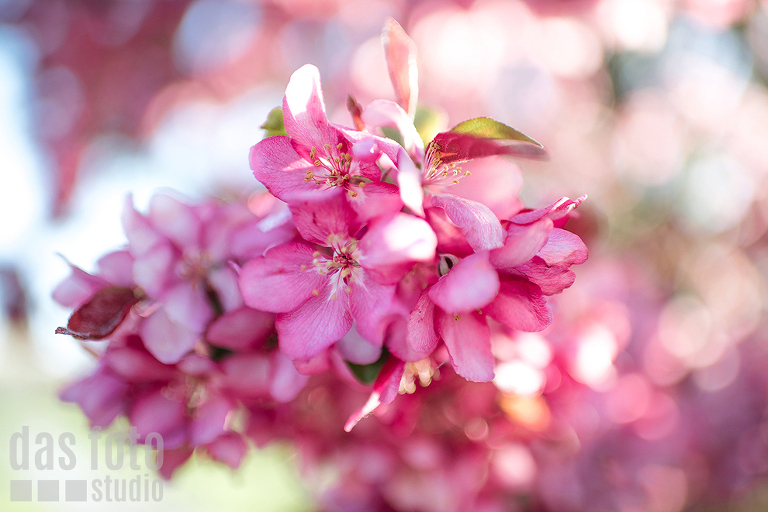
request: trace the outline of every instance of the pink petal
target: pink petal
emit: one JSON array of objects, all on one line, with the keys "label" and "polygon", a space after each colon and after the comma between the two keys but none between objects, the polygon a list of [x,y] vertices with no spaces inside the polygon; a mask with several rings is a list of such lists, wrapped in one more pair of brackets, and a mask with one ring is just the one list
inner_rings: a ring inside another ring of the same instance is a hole
[{"label": "pink petal", "polygon": [[234,410],[234,406],[230,401],[218,394],[213,394],[201,405],[195,409],[195,415],[190,424],[190,442],[194,445],[199,445],[209,443],[219,436],[224,434],[228,415]]},{"label": "pink petal", "polygon": [[468,256],[475,252],[469,244],[461,231],[447,216],[443,208],[431,207],[425,210],[427,220],[437,236],[438,242],[438,250],[443,253],[451,254],[460,257]]},{"label": "pink petal", "polygon": [[432,205],[444,209],[451,221],[459,227],[470,245],[475,251],[495,249],[504,246],[505,233],[499,221],[490,209],[483,204],[446,194],[432,197]]},{"label": "pink petal", "polygon": [[336,299],[331,299],[332,287],[329,285],[319,292],[319,296],[312,297],[297,309],[289,313],[278,313],[276,324],[280,349],[288,357],[293,360],[307,361],[340,339],[350,328],[353,321],[349,309],[349,298],[347,293],[341,291],[335,295]]},{"label": "pink petal", "polygon": [[434,285],[428,291],[429,297],[435,304],[448,313],[459,313],[481,308],[493,300],[499,290],[499,278],[497,272],[490,264],[488,251],[483,251],[467,257],[460,261]]},{"label": "pink petal", "polygon": [[471,173],[471,176],[464,177],[456,184],[450,186],[450,194],[484,204],[500,219],[507,219],[518,213],[522,206],[518,198],[523,184],[522,173],[519,166],[505,157],[488,157],[483,159],[466,162],[461,165],[462,171]]},{"label": "pink petal", "polygon": [[186,446],[181,446],[183,447],[163,451],[163,463],[158,472],[163,479],[170,480],[177,469],[181,467],[191,456],[193,452],[193,448]]},{"label": "pink petal", "polygon": [[315,166],[298,154],[291,143],[290,138],[283,136],[274,136],[262,140],[251,148],[249,157],[250,165],[256,179],[261,183],[275,196],[281,200],[288,202],[301,199],[322,199],[327,193],[324,188],[310,181],[304,181],[308,170],[315,170]]},{"label": "pink petal", "polygon": [[176,368],[181,372],[190,376],[201,377],[209,377],[220,372],[220,367],[212,360],[208,357],[194,352],[186,355],[176,364]]},{"label": "pink petal", "polygon": [[209,270],[207,278],[208,283],[212,286],[219,303],[224,312],[229,312],[240,308],[244,305],[238,282],[239,278],[237,272],[229,266]]},{"label": "pink petal", "polygon": [[400,148],[397,155],[392,161],[398,169],[397,178],[397,183],[400,189],[401,198],[403,203],[406,207],[410,208],[413,213],[420,216],[424,215],[423,205],[424,195],[422,187],[422,174],[411,159],[406,153],[404,149]]},{"label": "pink petal", "polygon": [[176,199],[164,194],[154,194],[150,200],[148,218],[156,230],[174,242],[178,247],[186,249],[193,249],[200,247],[202,223],[192,207]]},{"label": "pink petal", "polygon": [[555,265],[562,265],[567,266],[584,263],[588,257],[588,249],[578,235],[562,229],[555,228],[550,235],[546,244],[537,254],[540,257],[550,266]]},{"label": "pink petal", "polygon": [[131,347],[112,347],[110,346],[102,358],[105,364],[113,371],[131,383],[165,381],[170,381],[177,373],[174,367],[163,364],[157,360],[144,350]]},{"label": "pink petal", "polygon": [[575,282],[575,273],[569,269],[567,265],[548,265],[540,256],[535,256],[532,260],[513,269],[513,275],[522,275],[531,282],[540,287],[543,294],[548,296],[562,292],[566,288],[570,287]]},{"label": "pink petal", "polygon": [[406,339],[408,346],[413,353],[413,357],[406,359],[411,361],[422,359],[432,353],[437,345],[439,338],[435,330],[435,325],[434,321],[435,309],[434,304],[425,289],[413,310],[410,314],[407,321],[407,335]]},{"label": "pink petal", "polygon": [[300,374],[309,376],[310,375],[315,375],[325,373],[329,371],[330,365],[329,353],[330,349],[326,349],[310,359],[304,361],[296,360],[292,361],[296,369]]},{"label": "pink petal", "polygon": [[541,331],[551,323],[552,316],[541,290],[538,286],[524,279],[512,277],[505,277],[501,282],[500,290],[496,299],[483,309],[486,313],[496,320],[514,329],[530,332]]},{"label": "pink petal", "polygon": [[134,257],[139,256],[160,242],[167,239],[157,232],[147,219],[134,209],[132,197],[129,193],[125,199],[121,220],[124,231],[128,240],[129,250]]},{"label": "pink petal", "polygon": [[354,325],[335,345],[335,349],[339,351],[344,360],[359,365],[367,365],[376,362],[381,355],[382,350],[380,346],[377,346],[365,340],[359,333]]},{"label": "pink petal", "polygon": [[447,348],[456,373],[470,381],[479,382],[487,382],[492,380],[494,376],[494,358],[491,351],[490,332],[484,317],[476,312],[454,315],[438,312],[436,326]]},{"label": "pink petal", "polygon": [[314,250],[310,246],[300,243],[290,243],[271,248],[264,256],[249,261],[241,268],[239,283],[245,304],[254,309],[271,312],[288,312],[297,308],[313,295],[313,291],[323,288],[327,278],[317,273],[312,263]]},{"label": "pink petal", "polygon": [[385,100],[373,100],[364,110],[362,114],[362,119],[368,127],[388,127],[397,129],[401,135],[404,148],[411,157],[420,162],[419,158],[423,159],[424,151],[424,145],[421,137],[415,127],[412,119],[398,104]]},{"label": "pink petal", "polygon": [[395,285],[381,285],[369,280],[359,283],[351,283],[351,293],[348,297],[352,316],[355,320],[358,333],[369,342],[376,346],[380,347],[383,342],[384,332],[387,326],[386,318],[391,314],[392,302],[395,291]]},{"label": "pink petal", "polygon": [[303,146],[309,148],[313,147],[322,148],[325,143],[335,147],[340,141],[340,134],[335,128],[331,127],[327,119],[322,94],[319,71],[315,66],[308,64],[295,71],[290,78],[283,101],[283,114],[286,132],[293,139]]},{"label": "pink petal", "polygon": [[236,432],[230,432],[218,437],[212,442],[206,446],[206,451],[215,459],[226,464],[233,469],[238,469],[247,451],[247,445],[242,435]]},{"label": "pink petal", "polygon": [[149,297],[160,298],[165,292],[167,287],[171,286],[176,283],[175,267],[181,256],[166,239],[135,257],[133,268],[133,281],[143,288]]},{"label": "pink petal", "polygon": [[397,397],[400,383],[404,372],[404,362],[394,357],[390,357],[384,365],[373,386],[373,390],[368,400],[361,409],[352,414],[346,423],[344,429],[348,432],[362,419],[373,411],[381,404],[386,404],[390,403]]},{"label": "pink petal", "polygon": [[362,267],[374,271],[382,283],[397,283],[411,268],[415,262],[426,262],[434,260],[437,243],[437,237],[427,222],[420,218],[410,215],[400,213],[393,216],[378,219],[370,224],[367,232],[360,241],[359,248],[362,254],[358,260]]},{"label": "pink petal", "polygon": [[503,248],[491,250],[490,255],[490,262],[497,269],[511,268],[522,264],[534,257],[545,245],[553,228],[553,222],[546,217],[532,224],[523,226],[515,224],[510,224],[507,230],[507,237]]},{"label": "pink petal", "polygon": [[123,411],[125,395],[128,390],[128,384],[123,380],[100,368],[93,375],[69,385],[61,391],[59,396],[64,402],[76,402],[88,418],[92,427],[105,427],[111,424],[118,415]]},{"label": "pink petal", "polygon": [[393,214],[402,210],[403,206],[398,187],[390,183],[374,181],[355,188],[356,193],[355,197],[348,196],[347,200],[356,213],[358,221],[363,224],[374,218]]},{"label": "pink petal", "polygon": [[[234,230],[230,243],[230,247],[231,255],[241,261],[245,261],[263,255],[268,248],[291,241],[295,236],[295,229],[292,222],[287,222],[274,226],[270,229],[264,230],[262,221],[253,221]],[[290,212],[286,207],[287,217],[291,218]]]},{"label": "pink petal", "polygon": [[93,297],[96,292],[109,286],[109,283],[100,277],[92,275],[73,265],[67,261],[71,270],[71,275],[58,284],[52,294],[53,299],[63,306],[70,308],[76,308],[86,302]]},{"label": "pink petal", "polygon": [[262,344],[272,332],[274,328],[275,314],[267,313],[246,307],[243,307],[218,317],[208,328],[206,338],[212,345],[238,351],[248,350]]},{"label": "pink petal", "polygon": [[113,285],[130,288],[134,288],[133,279],[133,258],[128,251],[115,251],[100,258],[97,262],[98,274]]},{"label": "pink petal", "polygon": [[492,156],[502,155],[541,159],[546,158],[547,154],[540,146],[526,142],[482,137],[468,133],[451,131],[438,133],[426,148],[427,154],[434,152],[440,159],[440,164],[461,163],[475,159]]},{"label": "pink petal", "polygon": [[177,284],[165,293],[162,298],[164,309],[170,320],[185,327],[191,331],[198,332],[203,332],[209,322],[213,317],[213,312],[206,296],[206,291],[199,286],[195,287],[190,282],[182,282]]},{"label": "pink petal", "polygon": [[337,189],[335,193],[322,201],[298,201],[291,204],[291,209],[294,224],[303,238],[310,242],[328,247],[330,234],[347,235],[356,232],[359,226],[356,221],[356,215],[344,196],[343,190]]},{"label": "pink petal", "polygon": [[192,350],[198,339],[198,333],[194,332],[179,324],[172,322],[163,309],[159,309],[141,324],[139,331],[145,346],[150,353],[161,362],[167,364],[173,364],[177,362],[187,353]]},{"label": "pink petal", "polygon": [[418,71],[416,59],[416,46],[414,42],[394,19],[390,18],[386,21],[382,37],[390,78],[394,88],[397,100],[404,110],[413,116],[416,110],[418,95]]},{"label": "pink petal", "polygon": [[585,200],[587,196],[582,196],[574,200],[564,197],[549,206],[536,210],[521,213],[511,218],[510,221],[516,224],[530,224],[542,218],[546,217],[554,221],[558,220],[564,217]]},{"label": "pink petal", "polygon": [[142,396],[136,400],[129,414],[129,418],[131,425],[135,426],[142,441],[150,433],[154,432],[162,435],[164,448],[172,449],[181,446],[186,436],[186,420],[185,415],[186,405],[176,400],[169,398],[163,394],[161,390],[157,390]]},{"label": "pink petal", "polygon": [[308,381],[309,377],[298,372],[292,361],[279,351],[274,351],[271,355],[271,377],[269,387],[270,394],[277,402],[284,403],[290,402],[296,398]]},{"label": "pink petal", "polygon": [[269,394],[271,378],[271,364],[270,359],[267,355],[259,353],[240,353],[228,357],[222,360],[222,369],[224,373],[223,382],[226,387],[237,395],[248,397],[265,397]]}]

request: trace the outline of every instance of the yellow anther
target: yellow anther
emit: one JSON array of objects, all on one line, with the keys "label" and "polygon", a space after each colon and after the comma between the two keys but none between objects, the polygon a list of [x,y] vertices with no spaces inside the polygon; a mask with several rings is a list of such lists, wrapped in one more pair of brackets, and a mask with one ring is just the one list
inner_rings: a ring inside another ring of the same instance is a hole
[{"label": "yellow anther", "polygon": [[462,318],[458,315],[455,315],[454,318],[456,321],[460,321],[461,319]]},{"label": "yellow anther", "polygon": [[312,256],[316,258],[320,256],[322,254],[318,251],[314,251],[316,252],[313,252]]},{"label": "yellow anther", "polygon": [[302,264],[300,267],[301,272],[302,271],[306,270],[307,266],[306,264]]},{"label": "yellow anther", "polygon": [[351,190],[348,190],[348,194],[352,197],[357,197],[357,193]]},{"label": "yellow anther", "polygon": [[331,149],[331,145],[326,143],[325,145],[324,143],[324,147],[329,150]]},{"label": "yellow anther", "polygon": [[341,150],[343,146],[343,145],[341,142],[337,144],[336,148],[339,150]]},{"label": "yellow anther", "polygon": [[345,292],[349,294],[350,294],[352,290],[350,286],[346,286],[348,287],[345,287]]},{"label": "yellow anther", "polygon": [[313,295],[315,296],[319,296],[319,290],[315,289],[312,292]]},{"label": "yellow anther", "polygon": [[361,182],[359,185],[359,187],[363,188],[367,185],[366,184],[365,182]]},{"label": "yellow anther", "polygon": [[319,160],[315,160],[314,163],[314,164],[316,167],[320,167],[322,164]]}]

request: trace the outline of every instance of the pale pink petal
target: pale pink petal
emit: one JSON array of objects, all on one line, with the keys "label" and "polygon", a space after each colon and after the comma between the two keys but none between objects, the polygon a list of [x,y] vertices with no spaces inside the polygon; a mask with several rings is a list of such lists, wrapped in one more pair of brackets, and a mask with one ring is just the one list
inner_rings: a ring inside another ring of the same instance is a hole
[{"label": "pale pink petal", "polygon": [[128,415],[131,425],[135,426],[142,442],[149,433],[159,433],[162,437],[164,447],[170,449],[176,448],[182,445],[186,437],[186,404],[170,398],[159,389],[139,397],[134,403]]},{"label": "pale pink petal", "polygon": [[440,278],[437,283],[428,290],[429,297],[435,304],[448,313],[459,313],[481,308],[493,300],[499,290],[499,278],[497,272],[490,264],[488,251],[483,251],[467,257],[460,261],[445,275]]},{"label": "pale pink petal", "polygon": [[164,309],[170,320],[185,327],[191,331],[198,332],[203,332],[213,316],[213,312],[206,296],[205,290],[199,286],[194,286],[188,282],[180,282],[168,290],[162,297]]},{"label": "pale pink petal", "polygon": [[381,285],[368,279],[361,283],[355,282],[350,285],[351,291],[348,297],[352,316],[355,320],[358,333],[369,342],[379,347],[382,345],[385,330],[387,326],[386,318],[390,315],[392,308],[392,302],[396,287],[392,285]]},{"label": "pale pink petal", "polygon": [[176,365],[176,368],[183,373],[191,376],[202,377],[209,377],[220,372],[220,367],[212,360],[208,357],[197,353],[192,352],[183,357]]},{"label": "pale pink petal", "polygon": [[349,309],[349,298],[346,292],[341,291],[335,295],[336,299],[331,299],[332,289],[330,285],[320,291],[319,296],[312,297],[294,311],[278,314],[276,324],[280,349],[289,359],[305,361],[310,359],[340,339],[350,328],[353,321]]},{"label": "pale pink petal", "polygon": [[196,214],[194,208],[176,199],[164,194],[154,194],[150,200],[148,218],[156,230],[174,242],[178,247],[186,249],[194,249],[200,247],[202,223],[200,219]]},{"label": "pale pink petal", "polygon": [[176,283],[175,267],[181,256],[179,252],[166,240],[164,240],[136,257],[133,267],[133,281],[143,288],[147,295],[153,298],[161,298],[168,287]]},{"label": "pale pink petal", "polygon": [[190,422],[189,428],[190,442],[194,445],[199,445],[209,443],[225,432],[225,428],[227,421],[227,417],[234,408],[234,406],[231,401],[218,394],[213,394],[206,399],[206,401],[195,409],[195,415]]},{"label": "pale pink petal", "polygon": [[141,323],[140,334],[147,350],[161,362],[167,364],[173,364],[177,362],[187,353],[192,350],[198,338],[198,333],[190,330],[179,324],[172,322],[163,309],[159,309]]},{"label": "pale pink petal", "polygon": [[337,189],[336,193],[321,201],[297,201],[291,204],[291,209],[294,224],[303,238],[310,242],[329,247],[329,235],[333,234],[340,235],[347,235],[356,232],[359,226],[356,220],[355,212],[345,198],[343,189]]},{"label": "pale pink petal", "polygon": [[136,211],[133,205],[132,195],[128,194],[125,199],[124,206],[121,217],[123,229],[128,240],[128,245],[130,253],[135,257],[144,253],[158,243],[167,239],[153,228],[148,219]]},{"label": "pale pink petal", "polygon": [[422,187],[422,176],[421,172],[407,154],[401,147],[393,162],[398,169],[397,178],[397,183],[400,189],[400,193],[403,204],[410,209],[415,215],[424,216],[423,202],[424,198],[424,193]]},{"label": "pale pink petal", "polygon": [[[290,209],[286,208],[285,213],[277,214],[273,217],[268,217],[261,221],[255,220],[235,229],[232,234],[229,247],[232,257],[245,261],[263,255],[267,249],[290,241],[296,236],[296,231],[291,219]],[[273,225],[268,225],[269,221],[285,215],[287,222],[280,222]]]},{"label": "pale pink petal", "polygon": [[109,283],[100,277],[92,275],[73,265],[67,261],[71,270],[71,275],[58,284],[52,294],[53,299],[63,306],[70,308],[77,308],[89,300],[100,290],[109,286]]},{"label": "pale pink petal", "polygon": [[418,96],[418,71],[416,59],[417,53],[415,43],[394,19],[390,18],[386,21],[382,37],[390,78],[393,85],[398,103],[412,116],[415,114]]},{"label": "pale pink petal", "polygon": [[355,325],[335,344],[335,349],[339,351],[344,360],[359,365],[365,365],[373,363],[378,360],[381,355],[382,350],[380,346],[377,346],[365,340],[359,333]]},{"label": "pale pink petal", "polygon": [[558,220],[564,217],[585,200],[587,196],[582,196],[574,200],[564,197],[549,206],[536,210],[520,213],[511,218],[510,221],[516,224],[530,224],[542,218],[546,217],[554,221]]},{"label": "pale pink petal", "polygon": [[549,265],[562,265],[567,266],[584,263],[588,257],[588,249],[578,235],[562,229],[555,228],[550,235],[546,244],[537,254],[540,257]]},{"label": "pale pink petal", "polygon": [[236,310],[242,307],[244,303],[240,292],[238,280],[238,274],[230,266],[224,266],[209,271],[207,278],[208,283],[212,286],[219,303],[224,312],[228,312]]},{"label": "pale pink petal", "polygon": [[283,101],[283,113],[285,128],[288,135],[300,144],[308,148],[314,147],[321,148],[326,144],[336,146],[340,141],[341,134],[329,124],[326,115],[320,82],[320,75],[318,70],[315,66],[308,64],[303,66],[293,73],[289,81]]},{"label": "pale pink petal", "polygon": [[368,127],[388,127],[397,129],[401,135],[404,148],[410,156],[420,163],[423,158],[424,152],[424,145],[420,135],[414,126],[412,118],[397,104],[393,102],[385,100],[373,100],[364,110],[362,114],[362,119]]},{"label": "pale pink petal", "polygon": [[271,364],[269,356],[259,353],[238,353],[230,356],[222,360],[221,364],[224,375],[222,380],[226,388],[241,396],[248,397],[265,397],[269,395],[271,376]]},{"label": "pale pink petal", "polygon": [[298,154],[291,143],[291,139],[284,136],[275,136],[264,139],[251,148],[249,157],[250,165],[256,179],[261,183],[275,196],[281,200],[288,202],[303,199],[322,199],[327,194],[327,190],[311,181],[305,181],[307,170],[315,171],[315,166]]},{"label": "pale pink petal", "polygon": [[404,372],[404,362],[394,357],[390,357],[384,365],[373,386],[373,390],[369,398],[362,408],[352,414],[346,423],[344,429],[348,432],[362,419],[373,411],[381,404],[386,404],[390,403],[397,397],[400,383]]},{"label": "pale pink petal", "polygon": [[245,304],[254,309],[271,312],[286,312],[294,310],[312,296],[314,291],[323,288],[327,278],[317,273],[312,263],[314,249],[306,244],[298,243],[290,243],[271,248],[264,257],[252,259],[244,265],[240,272],[240,288]]},{"label": "pale pink petal", "polygon": [[275,314],[267,313],[246,307],[243,307],[237,310],[224,314],[211,323],[206,334],[206,338],[212,345],[232,350],[240,351],[253,348],[264,343],[274,329]]},{"label": "pale pink petal", "polygon": [[447,216],[445,212],[442,208],[430,207],[425,210],[427,220],[437,236],[438,242],[438,250],[443,253],[451,254],[460,257],[468,256],[475,252],[469,244],[461,231]]},{"label": "pale pink petal", "polygon": [[431,200],[433,206],[443,208],[451,221],[459,227],[470,245],[475,251],[495,249],[504,246],[505,233],[499,221],[490,209],[483,204],[446,194],[445,195],[433,196]]},{"label": "pale pink petal", "polygon": [[524,279],[512,277],[505,277],[501,283],[499,294],[493,302],[484,308],[485,312],[496,320],[514,329],[530,332],[541,331],[551,323],[552,316],[541,290],[538,286]]},{"label": "pale pink petal", "polygon": [[270,394],[277,402],[286,403],[290,402],[296,398],[308,381],[309,377],[298,372],[292,361],[279,351],[274,351],[271,355],[271,377],[269,386]]},{"label": "pale pink petal", "polygon": [[296,369],[300,374],[309,376],[310,375],[322,374],[329,371],[330,365],[329,353],[331,349],[327,349],[320,352],[320,353],[308,360],[294,360],[293,363]]},{"label": "pale pink petal", "polygon": [[238,469],[247,451],[247,444],[242,435],[236,432],[229,432],[218,437],[212,442],[206,446],[206,451],[215,459],[226,464],[233,469]]},{"label": "pale pink petal", "polygon": [[102,367],[89,377],[69,385],[60,392],[59,396],[62,401],[77,403],[90,422],[91,427],[105,427],[111,424],[114,420],[123,410],[125,396],[128,390],[128,383],[106,371]]},{"label": "pale pink petal", "polygon": [[553,222],[546,217],[534,223],[523,226],[511,223],[508,227],[504,247],[492,250],[490,254],[490,261],[493,266],[498,269],[511,268],[523,264],[535,256],[545,245],[553,229]]},{"label": "pale pink petal", "polygon": [[454,315],[438,312],[436,322],[438,332],[444,341],[450,355],[450,359],[457,374],[470,381],[479,382],[487,382],[492,380],[494,376],[494,358],[491,351],[490,332],[484,317],[476,312]]}]

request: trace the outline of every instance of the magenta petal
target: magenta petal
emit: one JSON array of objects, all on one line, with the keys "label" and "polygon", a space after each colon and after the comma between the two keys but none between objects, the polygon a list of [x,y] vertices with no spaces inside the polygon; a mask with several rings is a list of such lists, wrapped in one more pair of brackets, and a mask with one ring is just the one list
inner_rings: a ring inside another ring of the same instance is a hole
[{"label": "magenta petal", "polygon": [[368,400],[361,409],[352,414],[346,423],[344,429],[348,432],[362,419],[367,415],[374,411],[380,404],[387,404],[392,402],[398,395],[399,387],[404,371],[404,362],[394,357],[390,357],[384,365],[373,386],[373,390]]},{"label": "magenta petal", "polygon": [[194,450],[189,446],[181,446],[183,447],[163,451],[163,463],[158,472],[163,479],[170,480],[177,469],[183,465],[191,456]]},{"label": "magenta petal", "polygon": [[218,317],[208,328],[206,338],[212,345],[238,351],[248,350],[264,342],[268,337],[274,328],[275,314],[267,313],[246,307],[236,310]]},{"label": "magenta petal", "polygon": [[300,144],[308,148],[314,147],[321,148],[326,144],[334,146],[340,141],[340,133],[329,124],[326,115],[320,82],[320,75],[318,70],[315,66],[308,64],[303,66],[293,73],[289,81],[283,101],[283,114],[286,132],[289,136]]},{"label": "magenta petal", "polygon": [[269,386],[270,394],[277,402],[286,403],[290,402],[296,398],[308,381],[309,377],[298,372],[292,361],[279,351],[274,351],[271,355],[271,377]]},{"label": "magenta petal", "polygon": [[242,435],[236,432],[229,432],[218,437],[206,446],[206,451],[215,459],[226,464],[233,469],[238,469],[247,451],[247,445],[245,440]]},{"label": "magenta petal", "polygon": [[542,218],[546,217],[554,221],[558,220],[564,217],[585,200],[587,196],[582,196],[574,200],[570,200],[567,196],[562,198],[549,206],[536,210],[521,213],[511,218],[510,221],[516,224],[529,224]]},{"label": "magenta petal", "polygon": [[349,299],[348,294],[342,291],[336,294],[334,299],[330,298],[332,290],[330,285],[320,291],[319,296],[312,297],[297,309],[288,313],[278,313],[276,324],[280,349],[289,359],[305,361],[310,359],[340,339],[351,327],[353,320],[349,310]]},{"label": "magenta petal", "polygon": [[172,322],[163,309],[159,309],[144,321],[140,327],[140,334],[147,350],[161,362],[167,364],[173,364],[177,362],[187,353],[192,350],[197,341],[198,333],[194,332],[179,324]]},{"label": "magenta petal", "polygon": [[523,226],[510,224],[507,230],[507,236],[504,247],[490,251],[490,261],[493,266],[498,269],[511,268],[522,264],[534,257],[545,245],[553,228],[553,222],[546,217],[532,224]]},{"label": "magenta petal", "polygon": [[288,202],[305,198],[321,199],[324,195],[323,190],[316,184],[305,180],[307,170],[315,170],[314,165],[300,156],[294,148],[289,138],[284,136],[275,136],[264,139],[251,148],[249,157],[250,165],[256,179],[260,182],[275,196],[281,200]]},{"label": "magenta petal", "polygon": [[467,257],[460,261],[445,275],[440,278],[428,291],[429,298],[443,310],[450,313],[458,313],[481,308],[493,300],[499,290],[499,279],[497,271],[490,264],[488,251],[483,251]]},{"label": "magenta petal", "polygon": [[575,234],[559,228],[555,228],[550,235],[546,244],[537,254],[540,257],[549,265],[563,265],[567,266],[584,263],[588,257],[588,249],[581,239]]},{"label": "magenta petal", "polygon": [[124,231],[128,240],[129,250],[134,257],[142,254],[158,243],[167,239],[156,231],[145,217],[136,211],[133,205],[132,195],[128,194],[125,199],[121,220]]},{"label": "magenta petal", "polygon": [[92,427],[105,427],[111,424],[114,420],[123,410],[125,396],[129,386],[127,382],[105,371],[102,367],[92,375],[69,385],[60,392],[60,397],[64,402],[76,402],[88,418]]},{"label": "magenta petal", "polygon": [[451,254],[460,257],[468,256],[475,252],[469,244],[460,229],[452,222],[448,218],[445,212],[442,208],[430,207],[425,210],[427,221],[435,232],[438,240],[438,250],[443,253]]},{"label": "magenta petal", "polygon": [[539,287],[544,295],[551,295],[559,293],[573,284],[575,280],[575,273],[569,269],[567,265],[548,265],[540,256],[535,256],[532,260],[515,268],[513,274],[522,275]]},{"label": "magenta petal", "polygon": [[165,311],[170,320],[183,326],[191,331],[198,332],[204,331],[207,325],[213,316],[213,312],[206,296],[205,290],[199,287],[194,286],[188,282],[182,282],[177,284],[163,295],[162,300]]},{"label": "magenta petal", "polygon": [[487,382],[492,380],[494,376],[494,358],[491,351],[490,332],[484,317],[475,312],[458,315],[454,315],[438,312],[436,326],[447,348],[456,373],[470,381],[479,382]]},{"label": "magenta petal", "polygon": [[131,383],[162,381],[170,381],[177,373],[174,367],[162,364],[143,349],[127,347],[110,347],[105,353],[101,360],[113,371]]},{"label": "magenta petal", "polygon": [[136,400],[128,416],[131,423],[137,430],[142,441],[149,433],[155,432],[162,436],[165,447],[171,449],[179,447],[184,441],[186,426],[186,420],[185,416],[186,408],[185,404],[167,397],[160,390],[156,390],[142,396]]},{"label": "magenta petal", "polygon": [[407,332],[406,341],[415,358],[410,360],[418,360],[422,359],[433,352],[437,345],[439,338],[435,330],[434,321],[435,309],[434,304],[430,298],[427,291],[424,291],[418,301],[415,307],[408,317],[407,324]]},{"label": "magenta petal", "polygon": [[470,245],[475,251],[495,249],[503,247],[505,235],[504,231],[499,221],[490,209],[483,204],[446,194],[432,197],[432,205],[444,209],[451,221],[459,227]]},{"label": "magenta petal", "polygon": [[538,286],[524,279],[513,277],[507,277],[502,280],[499,294],[495,300],[484,309],[492,318],[514,329],[530,332],[541,331],[551,323],[552,316],[541,290]]},{"label": "magenta petal", "polygon": [[255,309],[271,312],[286,312],[294,310],[312,296],[314,289],[318,291],[324,287],[327,278],[317,273],[312,263],[314,249],[306,244],[298,243],[290,243],[271,248],[264,256],[251,260],[244,265],[240,272],[239,282],[245,305]]},{"label": "magenta petal", "polygon": [[199,445],[209,443],[225,432],[226,421],[229,414],[234,408],[231,402],[217,393],[210,397],[201,405],[195,409],[195,416],[190,423],[190,442],[194,445]]},{"label": "magenta petal", "polygon": [[239,353],[223,359],[221,364],[224,373],[223,382],[227,389],[234,392],[235,396],[254,397],[266,397],[269,393],[271,378],[271,362],[267,355],[259,353]]},{"label": "magenta petal", "polygon": [[148,218],[157,231],[173,241],[179,247],[187,249],[199,248],[201,239],[202,222],[192,207],[176,199],[164,194],[154,194],[150,200]]}]

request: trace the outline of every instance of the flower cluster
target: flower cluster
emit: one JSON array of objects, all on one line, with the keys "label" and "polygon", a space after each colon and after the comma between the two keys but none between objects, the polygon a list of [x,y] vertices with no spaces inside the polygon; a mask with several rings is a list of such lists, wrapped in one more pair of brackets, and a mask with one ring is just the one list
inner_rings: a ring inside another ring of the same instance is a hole
[{"label": "flower cluster", "polygon": [[[494,379],[493,333],[544,330],[553,319],[545,297],[560,293],[575,281],[570,266],[585,262],[588,251],[578,236],[562,228],[582,199],[563,198],[541,209],[525,209],[499,172],[518,173],[518,168],[504,157],[544,157],[540,144],[520,132],[489,118],[470,119],[425,141],[415,125],[417,89],[414,43],[393,20],[385,28],[385,49],[398,103],[378,99],[363,109],[351,96],[348,105],[355,128],[343,127],[327,120],[318,70],[309,64],[292,74],[281,109],[269,116],[268,137],[251,148],[250,167],[269,193],[253,195],[245,204],[212,201],[193,206],[168,195],[154,195],[144,216],[128,200],[122,218],[128,242],[126,249],[102,257],[95,275],[78,269],[53,292],[57,302],[75,309],[66,328],[58,330],[86,341],[109,340],[100,349],[97,371],[62,391],[63,399],[78,403],[94,425],[105,426],[124,414],[142,436],[157,431],[165,440],[164,474],[168,476],[198,448],[235,468],[246,451],[245,434],[259,442],[289,435],[291,422],[310,421],[304,403],[338,398],[347,423],[331,414],[328,435],[336,436],[381,405],[414,391],[416,380],[433,389],[461,389],[464,381],[487,382]],[[371,393],[367,401],[348,411],[344,390]],[[456,374],[441,385],[430,384],[435,375],[450,374],[446,362]],[[498,408],[492,412],[472,411],[471,419],[489,420]],[[420,397],[403,403],[405,416],[410,403],[428,405]],[[362,433],[373,444],[375,427]],[[235,421],[243,412],[245,427]]]}]

